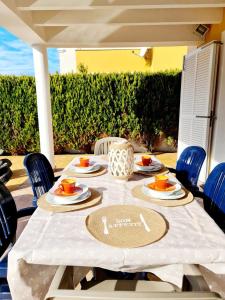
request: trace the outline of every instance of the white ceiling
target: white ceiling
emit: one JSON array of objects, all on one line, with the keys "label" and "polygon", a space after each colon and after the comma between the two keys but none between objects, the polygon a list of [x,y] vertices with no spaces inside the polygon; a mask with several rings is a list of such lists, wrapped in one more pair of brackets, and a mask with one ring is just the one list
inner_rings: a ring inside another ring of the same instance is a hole
[{"label": "white ceiling", "polygon": [[110,0],[0,0],[0,24],[19,37],[30,44],[44,44],[49,47],[74,47],[78,48],[119,47],[141,47],[163,45],[194,45],[202,43],[202,39],[194,33],[194,29],[197,24],[217,24],[222,23],[225,4],[225,0]]}]

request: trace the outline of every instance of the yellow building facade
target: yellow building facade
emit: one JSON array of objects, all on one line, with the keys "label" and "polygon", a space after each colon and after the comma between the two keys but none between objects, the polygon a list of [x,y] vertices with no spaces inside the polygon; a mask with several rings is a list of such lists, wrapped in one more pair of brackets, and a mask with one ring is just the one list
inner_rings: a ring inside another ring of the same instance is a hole
[{"label": "yellow building facade", "polygon": [[148,48],[143,53],[143,49],[114,49],[82,50],[76,50],[76,72],[79,72],[80,65],[87,67],[88,73],[96,73],[125,72],[156,72],[175,69],[182,70],[183,60],[184,55],[186,55],[189,47],[181,46],[176,47],[160,47]]},{"label": "yellow building facade", "polygon": [[205,41],[205,43],[207,43],[215,40],[220,41],[221,39],[221,35],[224,30],[225,32],[225,8],[224,10],[223,21],[219,24],[214,24],[210,26],[210,29],[206,36]]}]

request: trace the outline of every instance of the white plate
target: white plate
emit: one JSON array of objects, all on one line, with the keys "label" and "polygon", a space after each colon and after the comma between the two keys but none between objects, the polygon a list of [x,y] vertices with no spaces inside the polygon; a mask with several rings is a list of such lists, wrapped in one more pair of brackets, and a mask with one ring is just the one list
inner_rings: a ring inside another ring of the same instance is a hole
[{"label": "white plate", "polygon": [[83,174],[87,173],[91,173],[99,170],[101,166],[97,164],[94,165],[89,167],[82,168],[78,167],[77,167],[73,165],[72,164],[69,168],[69,170],[74,171],[74,172]]},{"label": "white plate", "polygon": [[144,190],[146,195],[156,198],[164,198],[169,196],[181,190],[181,185],[176,181],[170,178],[169,179],[169,183],[174,184],[175,184],[175,190],[169,191],[164,191],[166,192],[153,190],[147,187],[147,185],[154,182],[155,180],[154,176],[153,178],[150,178],[144,185]]},{"label": "white plate", "polygon": [[46,197],[47,202],[51,204],[52,205],[66,205],[79,203],[84,201],[90,197],[91,196],[91,192],[89,189],[86,193],[82,194],[79,198],[75,199],[69,199],[66,197],[65,196],[62,200],[62,197],[59,199],[52,194],[48,193]]},{"label": "white plate", "polygon": [[49,190],[49,192],[47,194],[46,200],[48,197],[48,195],[50,195],[54,197],[55,201],[57,201],[61,203],[62,202],[63,204],[66,200],[71,201],[73,201],[79,198],[86,193],[87,193],[88,189],[88,186],[83,184],[78,184],[75,186],[82,188],[82,191],[75,195],[67,196],[65,196],[55,195],[54,192],[58,187],[60,183],[57,186]]},{"label": "white plate", "polygon": [[152,160],[152,161],[151,165],[147,166],[141,166],[137,165],[137,162],[139,161],[135,161],[135,166],[136,170],[141,171],[147,171],[145,172],[153,171],[157,171],[163,168],[163,165],[160,163],[156,161]]},{"label": "white plate", "polygon": [[[153,198],[157,200],[157,199],[160,200],[174,200],[179,199],[185,196],[185,191],[182,189],[179,190],[179,191],[172,193],[174,194],[168,195],[162,195],[159,197],[151,196]],[[143,186],[142,190],[145,195],[150,196],[149,192],[148,190],[147,192],[147,189],[150,190],[144,186]]]},{"label": "white plate", "polygon": [[91,170],[96,164],[96,162],[94,161],[89,160],[89,166],[87,167],[78,167],[74,166],[77,164],[78,166],[80,164],[80,160],[76,160],[74,164],[73,162],[73,166],[76,168],[81,169]]}]

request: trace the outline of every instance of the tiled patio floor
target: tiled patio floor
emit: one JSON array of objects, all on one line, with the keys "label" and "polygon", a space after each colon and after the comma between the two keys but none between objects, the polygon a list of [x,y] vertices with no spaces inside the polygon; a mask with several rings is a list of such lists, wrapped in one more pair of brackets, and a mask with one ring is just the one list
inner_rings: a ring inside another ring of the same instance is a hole
[{"label": "tiled patio floor", "polygon": [[[6,157],[11,160],[12,164],[11,168],[13,172],[13,176],[6,185],[11,192],[13,196],[16,203],[18,209],[32,205],[32,190],[25,171],[23,164],[24,156],[10,156]],[[56,175],[60,175],[60,173],[64,168],[76,155],[55,155],[56,171]],[[164,153],[155,155],[167,166],[171,167],[175,167],[177,155],[176,153]],[[27,220],[20,220],[18,231],[18,235],[25,225]],[[0,157],[3,158],[5,157]]]}]

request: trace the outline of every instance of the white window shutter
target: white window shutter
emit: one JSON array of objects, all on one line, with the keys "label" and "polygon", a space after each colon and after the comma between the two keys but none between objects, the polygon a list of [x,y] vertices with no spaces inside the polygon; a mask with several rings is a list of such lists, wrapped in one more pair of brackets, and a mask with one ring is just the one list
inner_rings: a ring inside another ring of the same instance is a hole
[{"label": "white window shutter", "polygon": [[195,84],[194,86],[195,81],[197,64],[197,57],[194,53],[185,57],[184,62],[184,66],[182,76],[181,100],[180,105],[179,131],[178,144],[178,157],[184,149],[191,144],[192,134],[192,130],[189,129],[192,128],[193,116],[194,105],[195,93]]},{"label": "white window shutter", "polygon": [[[189,146],[200,146],[204,148],[207,154],[207,158],[211,155],[210,154],[211,138],[212,128],[211,123],[212,111],[214,111],[214,103],[215,83],[217,71],[218,52],[219,48],[218,43],[212,43],[202,48],[200,48],[185,57],[182,78],[181,98],[180,107],[179,132],[178,143],[178,157],[184,149]],[[207,159],[206,161],[203,166],[200,176],[200,181],[205,181],[208,174],[208,168]]]}]

